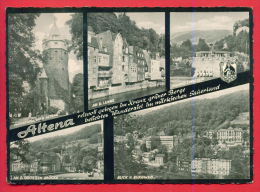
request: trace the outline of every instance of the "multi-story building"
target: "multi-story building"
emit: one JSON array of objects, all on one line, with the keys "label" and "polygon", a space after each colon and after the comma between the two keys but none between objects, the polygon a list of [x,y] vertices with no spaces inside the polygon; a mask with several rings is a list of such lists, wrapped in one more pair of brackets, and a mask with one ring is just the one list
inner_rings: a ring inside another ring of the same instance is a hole
[{"label": "multi-story building", "polygon": [[192,67],[196,68],[195,69],[194,77],[220,77],[220,66],[221,62],[233,61],[235,58],[233,53],[226,51],[214,51],[213,48],[213,44],[212,47],[210,51],[202,51],[196,52],[196,53],[192,60],[193,62]]},{"label": "multi-story building", "polygon": [[[92,28],[88,26],[88,88],[94,91],[98,91],[106,89],[109,89],[108,93],[112,94],[140,88],[144,88],[149,85],[149,80],[158,81],[163,80],[165,74],[164,73],[165,60],[157,54],[153,54],[134,45],[129,45],[126,40],[120,33],[114,33],[109,30],[101,33],[95,34]],[[98,98],[97,94],[91,92],[90,98]],[[99,92],[100,97],[105,96],[104,93]],[[156,84],[152,82],[150,86],[154,86]]]},{"label": "multi-story building", "polygon": [[242,145],[243,141],[243,130],[240,128],[234,128],[230,127],[227,129],[221,129],[214,131],[215,130],[210,130],[206,131],[205,136],[206,137],[210,139],[212,139],[214,134],[216,134],[219,144],[225,144],[231,146]]},{"label": "multi-story building", "polygon": [[100,44],[100,48],[105,47],[106,50],[109,55],[109,63],[112,68],[111,69],[111,76],[112,74],[111,81],[111,85],[115,86],[116,85],[120,85],[122,84],[124,79],[123,66],[123,48],[124,42],[123,38],[120,33],[114,33],[108,30],[108,31],[103,32],[96,35],[99,40]]},{"label": "multi-story building", "polygon": [[189,160],[177,158],[176,163],[178,171],[189,173],[190,173],[191,167],[191,161]]},{"label": "multi-story building", "polygon": [[220,178],[222,178],[230,174],[231,166],[231,160],[221,159],[200,158],[199,158],[195,158],[191,163],[191,172],[194,174],[208,174],[215,175]]},{"label": "multi-story building", "polygon": [[159,144],[166,146],[167,150],[170,151],[172,150],[174,142],[173,136],[151,136],[146,139],[146,148],[150,150]]},{"label": "multi-story building", "polygon": [[135,52],[134,51],[134,46],[129,46],[129,56],[128,73],[128,82],[131,83],[136,83],[138,80],[138,66]]},{"label": "multi-story building", "polygon": [[10,171],[12,174],[19,173],[23,173],[29,171],[29,164],[22,162],[21,159],[19,159],[12,161],[10,164]]},{"label": "multi-story building", "polygon": [[[109,48],[106,43],[103,42],[103,38],[102,35],[98,36],[94,33],[91,27],[89,27],[88,32],[88,86],[89,88],[93,87],[97,89],[103,89],[108,87],[111,85],[112,71],[112,67],[110,59],[111,47],[110,48],[110,53],[108,52]],[[103,36],[105,35],[104,33]]]},{"label": "multi-story building", "polygon": [[150,66],[151,70],[150,77],[151,80],[162,80],[164,75],[163,73],[162,75],[162,72],[164,69],[162,62],[164,61],[165,64],[165,62],[164,58],[160,57],[159,54],[160,53],[156,53],[151,55],[151,62]]},{"label": "multi-story building", "polygon": [[242,136],[243,132],[241,128],[233,128],[229,127],[228,129],[219,129],[217,132],[217,138],[219,142],[224,143],[228,145],[242,145]]},{"label": "multi-story building", "polygon": [[[150,51],[144,50],[143,49],[144,58],[146,63],[145,70],[145,79],[150,80],[151,78],[151,58],[150,53],[151,55]],[[165,67],[165,62],[164,65]]]},{"label": "multi-story building", "polygon": [[212,139],[215,132],[214,130],[208,130],[207,132],[206,130],[205,137],[206,137],[210,139]]},{"label": "multi-story building", "polygon": [[165,155],[163,154],[158,154],[155,156],[155,160],[154,163],[159,166],[163,166],[164,164],[164,159]]}]

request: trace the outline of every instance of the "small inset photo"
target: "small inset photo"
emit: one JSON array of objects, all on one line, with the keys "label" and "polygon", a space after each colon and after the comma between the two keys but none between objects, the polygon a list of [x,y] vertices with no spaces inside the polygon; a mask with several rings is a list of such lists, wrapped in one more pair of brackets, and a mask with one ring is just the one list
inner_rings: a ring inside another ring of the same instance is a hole
[{"label": "small inset photo", "polygon": [[170,31],[171,35],[170,62],[170,76],[171,82],[170,87],[175,88],[219,78],[228,83],[236,80],[238,72],[239,73],[250,70],[250,29],[249,12],[172,12],[170,15]]},{"label": "small inset photo", "polygon": [[7,39],[8,93],[9,114],[10,129],[12,129],[30,124],[71,114],[82,112],[84,104],[83,93],[83,68],[82,51],[83,41],[82,43],[83,14],[79,13],[8,13],[7,33],[8,41]]},{"label": "small inset photo", "polygon": [[177,180],[184,179],[192,181],[199,179],[205,179],[210,180],[219,179],[225,183],[225,179],[250,179],[250,169],[251,171],[250,156],[251,152],[250,145],[251,140],[250,125],[250,107],[249,84],[243,85],[224,90],[219,91],[180,101],[115,117],[114,122],[114,179],[119,180]]},{"label": "small inset photo", "polygon": [[62,180],[104,180],[104,165],[103,142],[103,121],[100,121],[78,126],[33,137],[26,139],[15,141],[10,143],[9,169],[10,177],[10,183],[23,180],[23,181],[34,180],[41,181],[43,184],[45,180],[63,181]]},{"label": "small inset photo", "polygon": [[165,91],[165,13],[155,12],[96,12],[87,14],[88,36],[88,108],[91,109],[125,101]]}]

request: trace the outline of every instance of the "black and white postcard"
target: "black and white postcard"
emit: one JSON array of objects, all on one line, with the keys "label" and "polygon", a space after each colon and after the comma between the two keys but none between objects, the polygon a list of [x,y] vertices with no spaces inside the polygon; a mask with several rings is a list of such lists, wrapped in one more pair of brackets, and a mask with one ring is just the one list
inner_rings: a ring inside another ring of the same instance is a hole
[{"label": "black and white postcard", "polygon": [[41,135],[26,139],[15,141],[10,143],[10,179],[11,183],[22,180],[26,181],[35,180],[41,181],[52,180],[104,180],[103,134],[103,121],[99,121],[92,123],[78,126]]},{"label": "black and white postcard", "polygon": [[116,117],[114,121],[114,169],[115,179],[120,180],[173,180],[188,179],[192,180],[201,179],[250,179],[250,107],[249,84],[246,84],[232,88],[207,94],[193,98],[127,114]]},{"label": "black and white postcard", "polygon": [[171,88],[180,87],[221,77],[225,82],[230,82],[236,79],[237,75],[235,74],[250,70],[250,55],[249,16],[249,12],[172,12],[170,15],[171,44],[170,55],[171,73],[170,71],[171,84]]},{"label": "black and white postcard", "polygon": [[160,92],[165,91],[165,13],[161,12],[104,12],[98,13],[88,13],[88,17],[87,21],[88,27],[88,91],[89,109],[129,100]]},{"label": "black and white postcard", "polygon": [[8,48],[9,107],[9,111],[10,129],[39,121],[56,118],[62,116],[83,111],[84,104],[83,93],[83,62],[81,52],[83,44],[82,39],[82,14],[78,13],[13,13],[8,15],[8,40],[7,44]]}]

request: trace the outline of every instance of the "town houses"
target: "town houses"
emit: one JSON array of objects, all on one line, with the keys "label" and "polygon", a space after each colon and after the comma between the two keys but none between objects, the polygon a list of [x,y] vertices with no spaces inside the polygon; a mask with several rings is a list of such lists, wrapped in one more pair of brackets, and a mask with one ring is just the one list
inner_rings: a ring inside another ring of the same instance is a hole
[{"label": "town houses", "polygon": [[191,161],[191,170],[192,174],[209,174],[219,176],[217,177],[222,178],[230,174],[231,166],[231,160],[221,159],[200,158],[199,158],[196,158]]},{"label": "town houses", "polygon": [[88,85],[89,99],[99,98],[119,93],[154,87],[163,86],[165,82],[165,61],[164,56],[162,56],[158,53],[153,53],[148,50],[145,50],[135,45],[129,45],[125,38],[119,33],[114,33],[109,30],[96,34],[90,25],[88,28]]},{"label": "town houses", "polygon": [[155,147],[156,145],[160,144],[166,147],[168,151],[171,151],[173,149],[174,143],[174,136],[150,136],[152,137],[148,137],[146,141],[146,147],[147,149],[151,149]]},{"label": "town houses", "polygon": [[191,160],[179,159],[178,158],[176,163],[177,165],[177,170],[181,172],[191,173],[193,176],[204,175],[208,174],[209,175],[213,175],[217,178],[219,179],[223,179],[224,177],[229,175],[231,170],[231,165],[232,161],[227,159],[201,158],[195,158]]},{"label": "town houses", "polygon": [[[57,175],[64,174],[62,175],[71,174],[76,175],[82,173],[86,176],[86,175],[90,174],[94,174],[96,178],[103,177],[103,132],[103,128],[100,126],[100,130],[95,127],[96,132],[92,132],[93,134],[91,138],[83,138],[78,135],[73,138],[63,141],[62,142],[59,135],[56,142],[50,142],[54,144],[48,144],[52,147],[46,147],[46,140],[41,140],[37,143],[39,141],[31,142],[27,143],[28,147],[28,151],[21,150],[21,152],[17,153],[17,146],[22,145],[19,142],[25,142],[23,141],[19,141],[18,143],[12,143],[12,147],[10,157],[10,172],[12,176],[17,176],[21,175],[30,176],[40,176]],[[81,132],[76,132],[76,134],[80,134]],[[89,127],[85,127],[85,129],[89,129]]]},{"label": "town houses", "polygon": [[243,140],[242,138],[243,134],[243,130],[240,128],[234,128],[230,127],[226,129],[220,129],[215,131],[213,130],[206,131],[205,136],[205,137],[211,138],[212,140],[214,133],[219,144],[225,144],[229,146],[242,145]]},{"label": "town houses", "polygon": [[174,170],[172,174],[189,178],[193,176],[197,178],[202,178],[206,177],[220,179],[233,177],[235,166],[236,166],[234,157],[232,156],[235,150],[242,158],[248,158],[250,154],[248,138],[249,136],[249,112],[240,112],[230,121],[227,120],[215,128],[203,130],[197,132],[193,134],[179,129],[173,132],[169,131],[176,121],[170,121],[163,124],[158,130],[157,127],[146,128],[150,131],[139,130],[133,129],[132,133],[128,131],[115,136],[114,137],[115,146],[114,150],[119,153],[124,149],[128,154],[133,162],[141,164],[148,170],[156,171],[158,167],[166,172],[169,170]]},{"label": "town houses", "polygon": [[[82,140],[76,140],[78,141],[65,142],[60,148],[59,153],[52,150],[49,150],[45,152],[37,152],[32,155],[27,155],[26,157],[27,161],[25,161],[20,157],[16,155],[13,155],[10,165],[10,171],[12,175],[18,175],[22,174],[31,175],[43,175],[71,173],[76,173],[82,171],[77,167],[75,152],[80,148],[80,143],[85,142]],[[103,169],[103,160],[96,159],[96,165],[92,167],[92,170],[100,174]],[[97,152],[101,157],[103,154],[103,144],[99,143],[98,145],[89,145],[88,148],[92,148],[97,151]],[[98,136],[99,141],[101,136]]]}]

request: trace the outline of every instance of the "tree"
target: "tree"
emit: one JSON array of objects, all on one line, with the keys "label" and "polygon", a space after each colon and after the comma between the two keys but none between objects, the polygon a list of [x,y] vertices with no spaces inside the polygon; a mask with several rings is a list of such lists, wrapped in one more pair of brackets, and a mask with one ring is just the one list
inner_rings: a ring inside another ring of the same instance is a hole
[{"label": "tree", "polygon": [[147,148],[145,143],[142,143],[140,146],[141,151],[143,152],[147,152]]},{"label": "tree", "polygon": [[72,42],[70,48],[72,50],[73,50],[77,57],[77,59],[82,59],[83,57],[83,21],[83,14],[79,13],[74,13],[76,14],[73,14],[71,19],[65,23],[70,26],[70,32],[72,35]]},{"label": "tree", "polygon": [[96,160],[94,156],[92,156],[88,155],[84,157],[81,164],[82,169],[86,172],[92,172],[95,167],[96,167]]},{"label": "tree", "polygon": [[24,163],[30,163],[30,155],[31,144],[25,139],[23,140],[19,140],[11,143],[10,146],[10,157],[11,161],[13,161],[17,159],[19,159]]},{"label": "tree", "polygon": [[66,163],[70,163],[71,161],[70,156],[69,155],[65,155],[64,158],[63,162],[64,161]]},{"label": "tree", "polygon": [[190,40],[189,39],[184,41],[183,41],[181,45],[180,44],[180,49],[181,55],[183,58],[187,58],[192,57],[193,50],[193,46]]},{"label": "tree", "polygon": [[89,13],[87,17],[88,25],[88,27],[91,26],[94,32],[97,33],[105,32],[105,31],[109,30],[114,33],[120,33],[126,40],[128,44],[133,46],[137,46],[143,49],[147,49],[151,51],[152,52],[158,52],[164,55],[164,36],[160,37],[160,35],[155,32],[152,28],[149,29],[139,28],[134,21],[130,20],[129,16],[128,16],[124,13],[116,15],[115,13]]},{"label": "tree", "polygon": [[71,105],[72,107],[74,112],[80,112],[84,110],[84,92],[83,79],[83,75],[84,74],[80,73],[74,76],[71,88],[71,96],[72,94]]},{"label": "tree", "polygon": [[141,175],[143,176],[147,174],[147,172],[146,165],[145,165],[141,162],[136,162],[134,158],[133,158],[130,150],[123,144],[117,144],[115,150],[114,156],[115,168],[115,176],[134,176]]},{"label": "tree", "polygon": [[215,131],[212,136],[212,144],[214,145],[218,145],[217,133]]},{"label": "tree", "polygon": [[42,59],[39,51],[34,49],[35,37],[33,31],[36,24],[35,21],[39,14],[33,13],[24,13],[22,14],[9,14],[8,17],[8,58],[9,80],[9,109],[12,114],[20,112],[26,105],[23,101],[24,97],[24,93],[23,82],[28,82],[32,89],[35,85],[35,81],[37,74],[39,71],[38,67],[38,63],[42,61]]},{"label": "tree", "polygon": [[140,130],[141,129],[141,125],[138,120],[138,118],[134,115],[128,114],[124,114],[126,115],[121,115],[116,117],[115,120],[115,126],[114,131],[115,135],[126,135],[128,133],[132,133],[136,130]]},{"label": "tree", "polygon": [[209,51],[210,49],[208,45],[205,40],[206,39],[202,39],[200,37],[198,43],[196,47],[196,51]]}]

